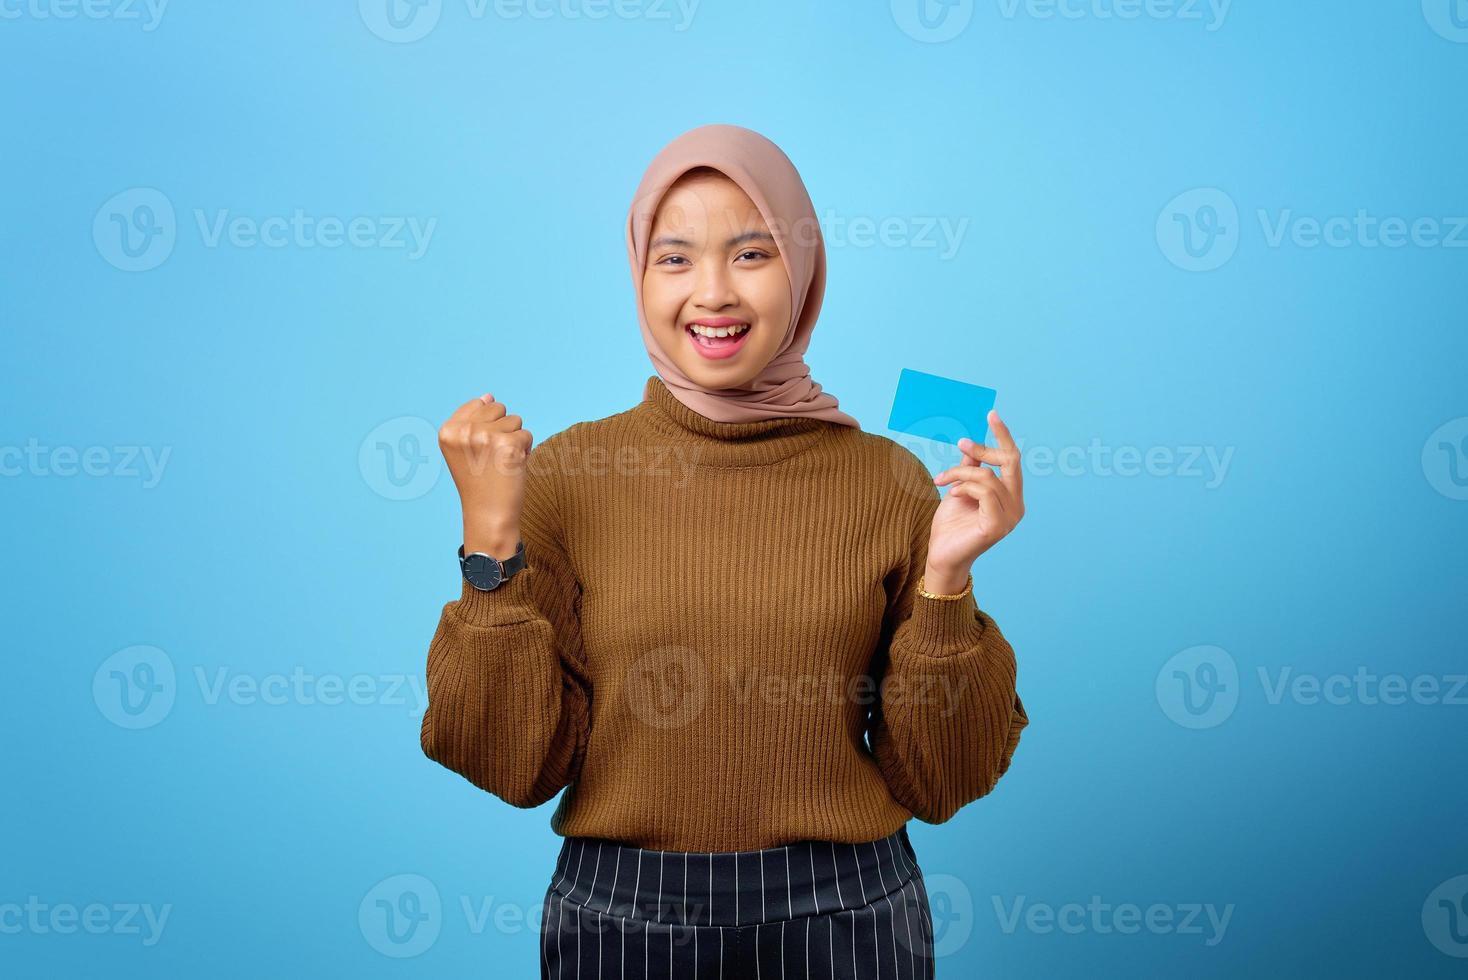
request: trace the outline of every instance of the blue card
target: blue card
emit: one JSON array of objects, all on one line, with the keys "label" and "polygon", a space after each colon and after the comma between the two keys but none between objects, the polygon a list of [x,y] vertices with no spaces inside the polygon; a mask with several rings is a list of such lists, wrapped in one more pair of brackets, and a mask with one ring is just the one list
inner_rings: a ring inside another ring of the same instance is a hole
[{"label": "blue card", "polygon": [[984,444],[988,433],[987,414],[995,405],[996,390],[989,388],[905,368],[901,370],[888,425],[888,429],[956,445],[960,437],[967,437],[979,444]]}]

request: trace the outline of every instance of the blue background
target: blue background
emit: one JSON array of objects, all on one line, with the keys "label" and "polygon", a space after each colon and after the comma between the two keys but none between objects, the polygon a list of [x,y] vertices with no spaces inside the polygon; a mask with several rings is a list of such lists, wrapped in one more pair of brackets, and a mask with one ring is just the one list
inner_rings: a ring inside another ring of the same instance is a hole
[{"label": "blue background", "polygon": [[[372,3],[170,4],[152,30],[141,6],[63,19],[64,0],[6,0],[0,26],[0,303],[5,379],[0,389],[6,616],[0,903],[75,907],[145,903],[170,912],[158,942],[118,928],[63,934],[0,915],[0,972],[8,976],[536,976],[534,924],[494,925],[500,905],[536,916],[560,841],[547,828],[551,808],[516,811],[425,759],[418,745],[423,658],[442,604],[459,595],[457,498],[428,435],[459,403],[486,390],[514,406],[537,437],[630,407],[652,372],[637,331],[621,229],[642,168],[668,139],[697,124],[732,121],[765,132],[795,160],[823,217],[896,221],[886,245],[831,233],[827,301],[807,357],[814,375],[868,430],[883,431],[901,366],[997,388],[999,410],[1026,448],[1176,450],[1174,463],[1125,477],[1099,458],[1028,475],[1026,522],[974,566],[976,593],[1015,645],[1030,727],[1000,788],[942,826],[909,825],[935,894],[941,977],[1462,975],[1468,943],[1432,936],[1438,886],[1460,901],[1468,868],[1468,705],[1270,700],[1279,672],[1447,678],[1465,671],[1463,616],[1468,414],[1468,248],[1269,243],[1279,216],[1439,219],[1468,215],[1468,46],[1442,2],[1234,2],[1225,15],[1115,17],[1111,0],[1071,0],[1069,18],[999,0],[957,5],[927,38],[911,6],[703,1],[690,19],[651,0],[598,20],[570,0],[550,17],[475,15],[467,0],[445,0],[425,37],[397,41]],[[195,218],[292,216],[437,221],[427,249],[210,243]],[[1232,907],[1226,930],[1119,932],[1087,916],[1077,929],[1006,923],[997,907],[1060,908],[1101,902]],[[405,873],[426,878],[442,907],[410,959],[374,924],[375,894]],[[138,188],[153,188],[175,210],[172,247],[151,269],[127,272],[111,215],[137,217]],[[176,683],[149,727],[129,729],[109,658],[136,645]],[[363,684],[361,703],[323,704],[311,682],[275,703],[214,691],[220,676],[260,685],[295,673]],[[1180,694],[1172,657],[1215,646],[1181,672],[1197,683],[1238,671],[1219,701]],[[929,219],[966,224],[957,251],[920,245]],[[100,475],[68,475],[55,447],[97,448]],[[169,454],[160,480],[124,460],[129,445]],[[1183,466],[1186,447],[1209,447],[1228,467]],[[918,446],[935,472],[954,461],[940,446]]]}]

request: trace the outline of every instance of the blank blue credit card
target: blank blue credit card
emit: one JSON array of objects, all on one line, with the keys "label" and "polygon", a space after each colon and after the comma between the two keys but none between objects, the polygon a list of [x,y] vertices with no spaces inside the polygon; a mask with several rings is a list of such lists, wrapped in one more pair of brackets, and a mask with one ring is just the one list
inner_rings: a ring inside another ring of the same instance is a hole
[{"label": "blank blue credit card", "polygon": [[983,445],[988,434],[987,413],[995,406],[996,390],[989,388],[905,368],[900,374],[888,425],[888,429],[956,445],[959,438],[965,436]]}]

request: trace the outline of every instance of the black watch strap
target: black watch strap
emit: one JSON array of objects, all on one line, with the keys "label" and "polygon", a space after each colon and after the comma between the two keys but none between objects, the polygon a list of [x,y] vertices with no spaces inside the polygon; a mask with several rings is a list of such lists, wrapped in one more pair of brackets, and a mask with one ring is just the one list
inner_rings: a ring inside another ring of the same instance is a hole
[{"label": "black watch strap", "polygon": [[482,552],[472,553],[466,556],[462,544],[457,553],[462,573],[466,581],[480,591],[492,591],[526,567],[524,541],[519,540],[515,554],[509,558],[501,560]]}]

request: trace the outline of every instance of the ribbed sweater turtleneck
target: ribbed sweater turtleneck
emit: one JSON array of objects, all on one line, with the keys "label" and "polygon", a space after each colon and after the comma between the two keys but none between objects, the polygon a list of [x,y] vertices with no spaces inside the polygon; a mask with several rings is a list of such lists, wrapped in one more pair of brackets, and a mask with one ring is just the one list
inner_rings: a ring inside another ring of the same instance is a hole
[{"label": "ribbed sweater turtleneck", "polygon": [[568,786],[550,820],[555,833],[609,839],[647,848],[694,851],[752,850],[803,840],[866,842],[890,834],[912,817],[936,824],[989,791],[1007,769],[1028,719],[1015,687],[1015,653],[972,594],[954,602],[917,595],[938,489],[915,454],[884,436],[816,418],[780,418],[730,424],[709,419],[684,406],[655,375],[646,401],[616,415],[571,426],[533,447],[527,470],[521,529],[528,566],[495,591],[482,592],[463,582],[460,598],[445,605],[428,653],[428,705],[421,730],[425,754],[514,806],[538,806]]}]

